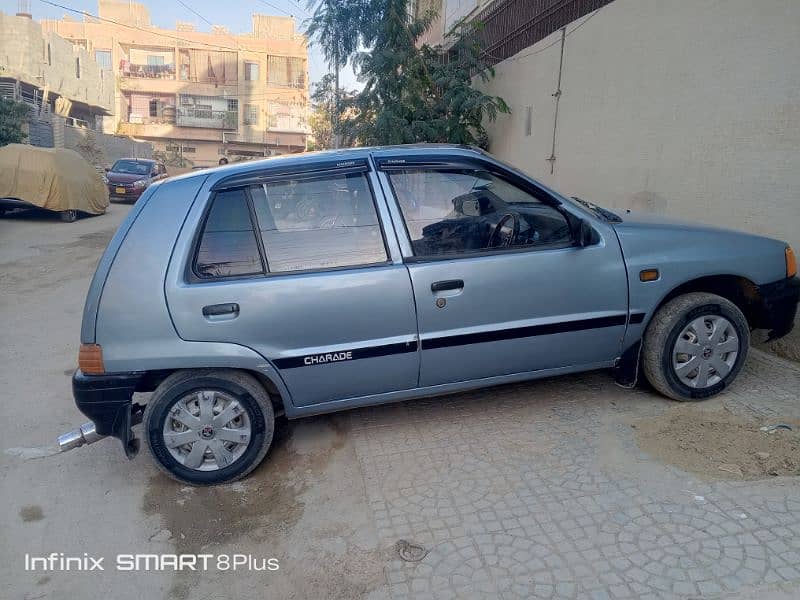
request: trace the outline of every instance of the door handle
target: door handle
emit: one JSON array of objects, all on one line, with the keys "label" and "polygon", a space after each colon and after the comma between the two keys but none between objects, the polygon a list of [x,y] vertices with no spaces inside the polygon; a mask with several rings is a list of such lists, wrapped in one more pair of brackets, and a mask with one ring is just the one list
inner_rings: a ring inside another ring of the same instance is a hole
[{"label": "door handle", "polygon": [[431,292],[437,292],[451,290],[458,290],[463,289],[464,285],[463,280],[459,279],[455,279],[451,280],[446,280],[434,282],[431,285]]},{"label": "door handle", "polygon": [[210,305],[203,307],[202,312],[205,317],[211,317],[231,314],[238,315],[240,309],[238,303],[222,303],[220,304]]}]

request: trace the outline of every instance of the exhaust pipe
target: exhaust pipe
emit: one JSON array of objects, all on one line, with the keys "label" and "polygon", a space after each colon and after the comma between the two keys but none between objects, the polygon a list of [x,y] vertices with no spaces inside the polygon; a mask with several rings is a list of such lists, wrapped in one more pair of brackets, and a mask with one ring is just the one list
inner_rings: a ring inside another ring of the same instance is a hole
[{"label": "exhaust pipe", "polygon": [[58,437],[57,442],[60,452],[64,452],[86,445],[91,444],[106,437],[97,433],[94,423],[90,421],[82,425],[77,429],[73,430]]}]

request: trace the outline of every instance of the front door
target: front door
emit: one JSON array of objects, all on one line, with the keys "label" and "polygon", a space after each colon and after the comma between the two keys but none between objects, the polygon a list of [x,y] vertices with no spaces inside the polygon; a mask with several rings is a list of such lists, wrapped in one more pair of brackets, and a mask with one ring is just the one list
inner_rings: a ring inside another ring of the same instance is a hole
[{"label": "front door", "polygon": [[414,291],[421,347],[420,386],[429,386],[546,369],[608,365],[619,353],[627,319],[627,278],[619,246],[612,228],[599,222],[591,222],[597,233],[596,243],[580,248],[574,242],[575,218],[546,191],[488,161],[438,164],[426,157],[425,164],[414,165],[413,160],[378,160],[384,172],[382,182],[395,193],[395,218],[402,217],[407,236],[404,252]]},{"label": "front door", "polygon": [[195,251],[183,283],[167,286],[168,303],[178,332],[185,340],[230,342],[250,347],[272,362],[282,376],[296,406],[307,406],[354,397],[415,388],[419,365],[414,302],[407,270],[400,260],[390,261],[366,165],[351,167],[319,174],[315,171],[289,174],[215,193],[199,227]]}]

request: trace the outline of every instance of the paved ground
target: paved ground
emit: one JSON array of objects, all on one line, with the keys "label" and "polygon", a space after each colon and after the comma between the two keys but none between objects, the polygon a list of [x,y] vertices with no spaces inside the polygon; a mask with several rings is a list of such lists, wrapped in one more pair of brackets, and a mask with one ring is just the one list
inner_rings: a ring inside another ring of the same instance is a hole
[{"label": "paved ground", "polygon": [[[62,455],[48,455],[55,435],[83,421],[70,399],[69,376],[75,364],[83,298],[99,254],[128,208],[114,205],[108,215],[71,224],[39,218],[0,219],[0,375],[4,416],[0,423],[0,503],[0,577],[6,598],[167,598],[171,599],[286,598],[693,598],[697,597],[794,598],[800,594],[800,483],[793,477],[750,482],[698,477],[647,457],[637,446],[630,419],[657,417],[675,406],[651,392],[621,390],[602,372],[279,424],[276,444],[264,464],[243,482],[210,490],[180,486],[158,474],[145,453],[129,463],[113,440]],[[24,553],[105,556],[107,566],[118,553],[202,552],[278,557],[279,572],[139,573],[24,572]],[[697,410],[763,415],[777,421],[800,417],[798,366],[755,351],[740,381],[723,397],[696,406]]]}]

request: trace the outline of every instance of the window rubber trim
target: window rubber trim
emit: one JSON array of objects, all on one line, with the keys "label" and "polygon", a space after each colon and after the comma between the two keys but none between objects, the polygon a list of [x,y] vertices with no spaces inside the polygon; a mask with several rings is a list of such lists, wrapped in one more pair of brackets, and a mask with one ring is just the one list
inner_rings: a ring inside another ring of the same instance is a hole
[{"label": "window rubber trim", "polygon": [[366,159],[328,161],[299,166],[298,165],[281,167],[277,166],[258,171],[252,171],[232,175],[224,178],[213,184],[210,191],[215,192],[223,190],[272,182],[276,180],[283,180],[288,177],[299,178],[313,178],[334,175],[343,175],[352,173],[369,172],[371,167]]}]

